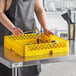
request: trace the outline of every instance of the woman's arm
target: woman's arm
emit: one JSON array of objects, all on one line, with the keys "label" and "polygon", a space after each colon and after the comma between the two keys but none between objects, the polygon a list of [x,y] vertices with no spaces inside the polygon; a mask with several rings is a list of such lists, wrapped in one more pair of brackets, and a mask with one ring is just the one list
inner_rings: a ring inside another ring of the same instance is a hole
[{"label": "woman's arm", "polygon": [[[23,34],[23,31],[19,28],[15,27],[14,25],[8,18],[5,14],[4,11],[5,13],[5,0],[0,0],[0,22],[10,31],[15,35],[18,35],[16,36]],[[7,0],[7,1],[8,1],[9,0]]]},{"label": "woman's arm", "polygon": [[47,23],[45,11],[43,7],[43,0],[36,0],[35,7],[35,12],[40,23],[45,33],[45,34],[49,36],[49,34],[54,34],[52,32],[47,29]]}]

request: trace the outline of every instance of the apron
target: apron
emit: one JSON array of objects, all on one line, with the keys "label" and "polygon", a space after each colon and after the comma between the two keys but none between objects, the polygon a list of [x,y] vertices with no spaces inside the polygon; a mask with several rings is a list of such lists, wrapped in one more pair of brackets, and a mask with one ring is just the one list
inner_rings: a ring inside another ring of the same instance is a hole
[{"label": "apron", "polygon": [[[35,24],[34,13],[35,0],[12,0],[12,2],[11,7],[8,9],[9,10],[5,12],[6,16],[11,20],[11,23],[12,21],[14,25],[22,29],[23,31],[24,32],[29,31],[33,31],[35,27],[36,23]],[[4,39],[3,41],[5,35],[8,35],[13,34],[0,23],[0,43],[3,43]]]},{"label": "apron", "polygon": [[[8,10],[8,11],[5,12],[6,16],[11,20],[11,23],[12,21],[14,25],[22,29],[23,31],[24,32],[29,31],[33,31],[35,27],[36,23],[35,24],[34,13],[35,0],[12,0],[12,2],[11,6]],[[33,66],[20,68],[18,68],[18,76],[33,76],[37,75],[39,71],[37,70],[39,70],[37,65]],[[4,43],[4,36],[6,35],[10,35],[13,34],[0,23],[0,44]],[[1,67],[2,65],[0,67],[0,68],[6,68],[4,67],[5,66]],[[9,74],[7,75],[9,76]]]}]

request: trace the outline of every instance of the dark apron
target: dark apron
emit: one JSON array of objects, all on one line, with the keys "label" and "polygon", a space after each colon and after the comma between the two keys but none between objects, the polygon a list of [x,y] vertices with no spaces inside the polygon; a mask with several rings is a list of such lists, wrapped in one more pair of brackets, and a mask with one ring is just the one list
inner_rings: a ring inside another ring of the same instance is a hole
[{"label": "dark apron", "polygon": [[[5,13],[7,17],[11,20],[11,23],[12,21],[14,25],[22,29],[23,31],[24,32],[29,31],[33,31],[35,27],[36,23],[35,25],[34,12],[35,0],[13,0],[12,3],[12,4],[8,11],[6,12]],[[28,67],[18,68],[18,76],[34,76],[38,74],[38,70],[36,65],[34,66]],[[4,42],[4,37],[5,35],[9,35],[13,34],[0,23],[0,44],[3,44]],[[5,76],[10,76],[11,72],[11,70],[10,70],[5,67],[1,65],[0,68],[0,71],[3,71],[1,69],[2,69],[6,70],[4,72],[6,73],[3,74],[2,72],[3,76],[7,75]]]}]

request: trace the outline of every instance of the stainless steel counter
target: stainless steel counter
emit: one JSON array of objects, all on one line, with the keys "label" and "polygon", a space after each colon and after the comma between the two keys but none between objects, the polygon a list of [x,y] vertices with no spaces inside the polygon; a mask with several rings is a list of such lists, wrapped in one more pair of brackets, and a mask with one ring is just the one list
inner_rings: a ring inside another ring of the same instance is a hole
[{"label": "stainless steel counter", "polygon": [[71,40],[69,43],[70,43],[69,48],[69,53],[65,53],[55,54],[50,55],[50,54],[43,55],[39,56],[27,57],[24,58],[17,55],[13,50],[9,50],[6,48],[4,48],[1,44],[0,49],[0,63],[1,63],[10,68],[14,68],[21,67],[30,66],[38,64],[44,64],[53,63],[65,61],[69,61],[73,60],[71,61],[76,60],[76,46],[75,48],[76,44],[76,41]]}]

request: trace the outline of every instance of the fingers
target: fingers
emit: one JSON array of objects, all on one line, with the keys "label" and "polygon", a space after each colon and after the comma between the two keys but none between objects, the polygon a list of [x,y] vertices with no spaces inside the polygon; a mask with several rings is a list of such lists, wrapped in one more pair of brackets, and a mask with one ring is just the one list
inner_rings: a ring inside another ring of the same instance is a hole
[{"label": "fingers", "polygon": [[45,33],[49,38],[49,36],[48,32],[45,32]]},{"label": "fingers", "polygon": [[51,35],[55,35],[50,31],[45,31],[47,32],[43,32],[49,37]]},{"label": "fingers", "polygon": [[24,34],[22,30],[19,28],[15,28],[14,32],[12,33],[16,36],[19,36],[23,34]]},{"label": "fingers", "polygon": [[22,35],[17,31],[16,30],[13,34],[16,36]]},{"label": "fingers", "polygon": [[48,31],[49,34],[53,35],[55,34],[50,31]]},{"label": "fingers", "polygon": [[19,27],[18,29],[20,34],[25,34],[23,32]]}]

